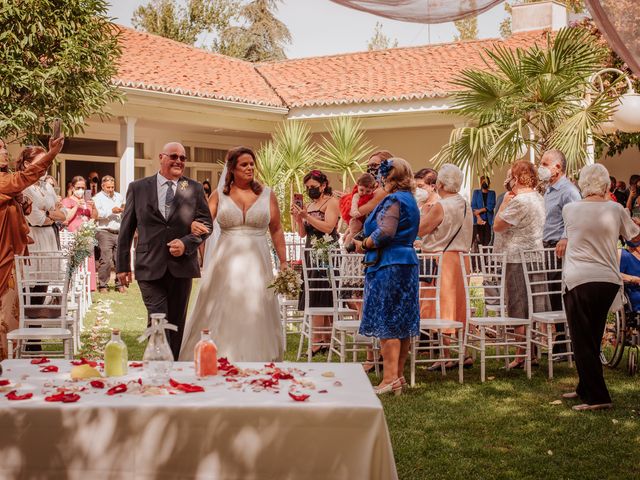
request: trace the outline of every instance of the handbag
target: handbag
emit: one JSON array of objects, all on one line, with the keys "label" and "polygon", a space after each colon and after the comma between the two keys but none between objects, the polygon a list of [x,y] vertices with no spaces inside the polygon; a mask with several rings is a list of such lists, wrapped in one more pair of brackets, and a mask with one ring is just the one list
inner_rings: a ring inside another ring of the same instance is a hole
[{"label": "handbag", "polygon": [[[437,263],[434,258],[429,258],[422,262],[419,263],[419,281],[427,283],[433,283],[437,277],[438,273],[438,267]],[[458,235],[463,225],[466,218],[467,210],[467,205],[465,201],[463,220],[458,228],[456,232],[452,237],[442,252],[444,254]]]}]

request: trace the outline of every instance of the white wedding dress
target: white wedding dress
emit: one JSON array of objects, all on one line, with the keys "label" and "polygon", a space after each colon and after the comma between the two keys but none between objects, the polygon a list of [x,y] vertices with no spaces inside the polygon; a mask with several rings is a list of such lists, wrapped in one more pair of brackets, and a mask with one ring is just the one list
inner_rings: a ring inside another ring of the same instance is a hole
[{"label": "white wedding dress", "polygon": [[217,219],[220,227],[220,234],[213,247],[207,249],[205,267],[195,305],[187,321],[179,357],[179,361],[193,361],[194,346],[200,339],[201,329],[208,328],[218,349],[218,357],[226,357],[233,362],[269,362],[282,360],[283,352],[282,331],[278,300],[273,290],[266,288],[273,282],[273,269],[267,236],[270,219],[270,189],[265,188],[253,205],[247,210],[244,219],[242,210],[229,196],[219,192]]}]

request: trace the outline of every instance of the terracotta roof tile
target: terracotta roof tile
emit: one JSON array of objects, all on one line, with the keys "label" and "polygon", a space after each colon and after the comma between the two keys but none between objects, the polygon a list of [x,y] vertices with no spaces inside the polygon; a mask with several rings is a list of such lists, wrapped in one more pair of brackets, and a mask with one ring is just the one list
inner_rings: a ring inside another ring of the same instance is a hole
[{"label": "terracotta roof tile", "polygon": [[505,40],[495,39],[461,42],[288,60],[256,64],[213,53],[164,38],[120,26],[123,55],[119,60],[118,74],[114,81],[117,85],[128,87],[259,105],[296,107],[407,100],[445,97],[458,88],[451,82],[466,67],[486,68],[481,57],[483,50],[499,44],[512,48],[525,47],[544,42],[546,32],[538,31],[515,34]]},{"label": "terracotta roof tile", "polygon": [[336,104],[423,99],[446,96],[457,89],[452,81],[463,69],[472,67],[486,68],[481,56],[484,49],[499,44],[512,48],[529,47],[536,43],[542,43],[545,39],[545,31],[535,31],[513,35],[506,40],[492,39],[403,48],[280,61],[260,64],[256,67],[290,107],[317,106]]},{"label": "terracotta roof tile", "polygon": [[213,53],[158,36],[145,33],[120,26],[122,55],[118,63],[118,73],[114,80],[116,85],[155,91],[253,104],[283,107],[283,102],[257,71],[252,63]]}]

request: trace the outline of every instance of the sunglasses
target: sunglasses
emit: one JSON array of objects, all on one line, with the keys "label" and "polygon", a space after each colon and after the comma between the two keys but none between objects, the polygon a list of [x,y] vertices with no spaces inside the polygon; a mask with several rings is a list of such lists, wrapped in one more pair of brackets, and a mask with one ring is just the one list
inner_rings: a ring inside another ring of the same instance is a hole
[{"label": "sunglasses", "polygon": [[162,155],[169,157],[172,161],[176,161],[179,160],[184,163],[185,161],[186,163],[187,158],[185,155],[171,154],[162,153]]}]

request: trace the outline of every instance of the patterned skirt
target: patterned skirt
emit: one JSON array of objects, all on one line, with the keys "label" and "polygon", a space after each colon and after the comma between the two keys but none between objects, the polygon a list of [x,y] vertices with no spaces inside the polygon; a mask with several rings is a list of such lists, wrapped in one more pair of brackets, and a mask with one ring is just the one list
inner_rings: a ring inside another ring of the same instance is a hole
[{"label": "patterned skirt", "polygon": [[419,334],[419,323],[420,319],[418,269],[418,265],[391,265],[366,274],[365,283],[363,313],[359,333],[365,335],[385,339],[405,339]]}]

